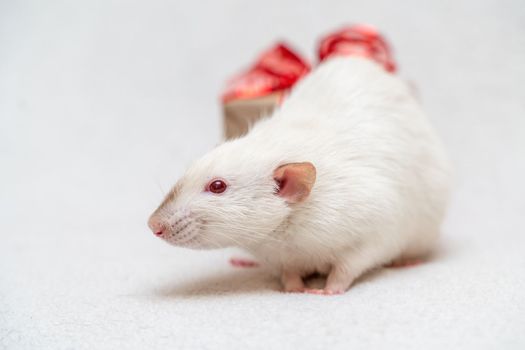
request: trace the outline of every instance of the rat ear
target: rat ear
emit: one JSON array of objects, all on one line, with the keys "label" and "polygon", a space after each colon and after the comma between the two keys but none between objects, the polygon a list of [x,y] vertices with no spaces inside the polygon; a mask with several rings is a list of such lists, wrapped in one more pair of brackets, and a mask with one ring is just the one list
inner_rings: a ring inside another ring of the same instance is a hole
[{"label": "rat ear", "polygon": [[277,183],[279,187],[277,194],[283,198],[289,203],[298,203],[304,201],[310,193],[316,179],[316,169],[312,163],[306,162],[300,163],[290,163],[279,166],[274,172],[274,179]]}]

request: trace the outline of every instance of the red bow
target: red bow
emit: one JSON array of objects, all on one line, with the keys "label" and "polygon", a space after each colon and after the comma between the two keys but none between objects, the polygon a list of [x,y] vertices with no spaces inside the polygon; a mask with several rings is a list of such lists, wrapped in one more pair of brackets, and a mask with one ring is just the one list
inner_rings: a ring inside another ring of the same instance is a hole
[{"label": "red bow", "polygon": [[308,63],[295,53],[283,43],[278,43],[277,45],[262,54],[258,60],[252,68],[230,80],[222,99],[225,103],[232,100],[259,97],[277,91],[285,90],[290,88],[302,77],[310,71],[310,67]]},{"label": "red bow", "polygon": [[[223,104],[233,100],[254,98],[264,96],[274,92],[285,91],[289,90],[295,83],[309,72],[311,68],[308,62],[283,43],[279,43],[272,48],[264,52],[250,69],[230,80],[222,97]],[[375,28],[365,25],[354,25],[343,29],[327,36],[321,40],[318,50],[318,56],[320,62],[332,56],[339,55],[349,55],[366,57],[377,62],[388,72],[394,72],[396,68],[390,49],[386,41]]]}]

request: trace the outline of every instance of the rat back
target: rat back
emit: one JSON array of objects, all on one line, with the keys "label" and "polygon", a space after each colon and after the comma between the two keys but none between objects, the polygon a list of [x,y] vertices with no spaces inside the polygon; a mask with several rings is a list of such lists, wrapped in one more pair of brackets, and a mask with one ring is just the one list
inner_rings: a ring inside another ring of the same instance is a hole
[{"label": "rat back", "polygon": [[262,148],[281,163],[307,161],[314,163],[318,172],[316,183],[308,200],[293,207],[289,218],[276,235],[286,243],[279,246],[263,245],[251,251],[277,268],[290,267],[303,270],[323,272],[339,261],[356,255],[351,264],[361,272],[400,257],[418,256],[427,252],[436,241],[449,194],[450,167],[441,144],[410,90],[402,80],[386,72],[378,65],[366,59],[353,57],[335,57],[327,61],[299,83],[280,109],[270,118],[259,123],[242,141],[247,152]]}]

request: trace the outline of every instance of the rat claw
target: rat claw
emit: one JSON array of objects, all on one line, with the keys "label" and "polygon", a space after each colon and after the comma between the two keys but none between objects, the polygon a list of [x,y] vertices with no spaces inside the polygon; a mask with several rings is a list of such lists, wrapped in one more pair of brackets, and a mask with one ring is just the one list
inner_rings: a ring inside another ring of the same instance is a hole
[{"label": "rat claw", "polygon": [[305,288],[304,291],[304,293],[311,294],[319,295],[323,295],[324,294],[324,290],[322,289],[317,289]]}]

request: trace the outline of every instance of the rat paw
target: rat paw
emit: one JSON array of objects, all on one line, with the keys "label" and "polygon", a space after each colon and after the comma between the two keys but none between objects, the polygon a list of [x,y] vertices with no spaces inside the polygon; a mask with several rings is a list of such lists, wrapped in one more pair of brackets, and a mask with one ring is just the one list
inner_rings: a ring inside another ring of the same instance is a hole
[{"label": "rat paw", "polygon": [[229,262],[231,266],[242,268],[251,268],[258,267],[259,265],[257,262],[252,260],[240,258],[230,258]]},{"label": "rat paw", "polygon": [[305,292],[305,288],[301,286],[297,286],[295,287],[289,287],[284,289],[283,291],[286,293],[303,293]]}]

